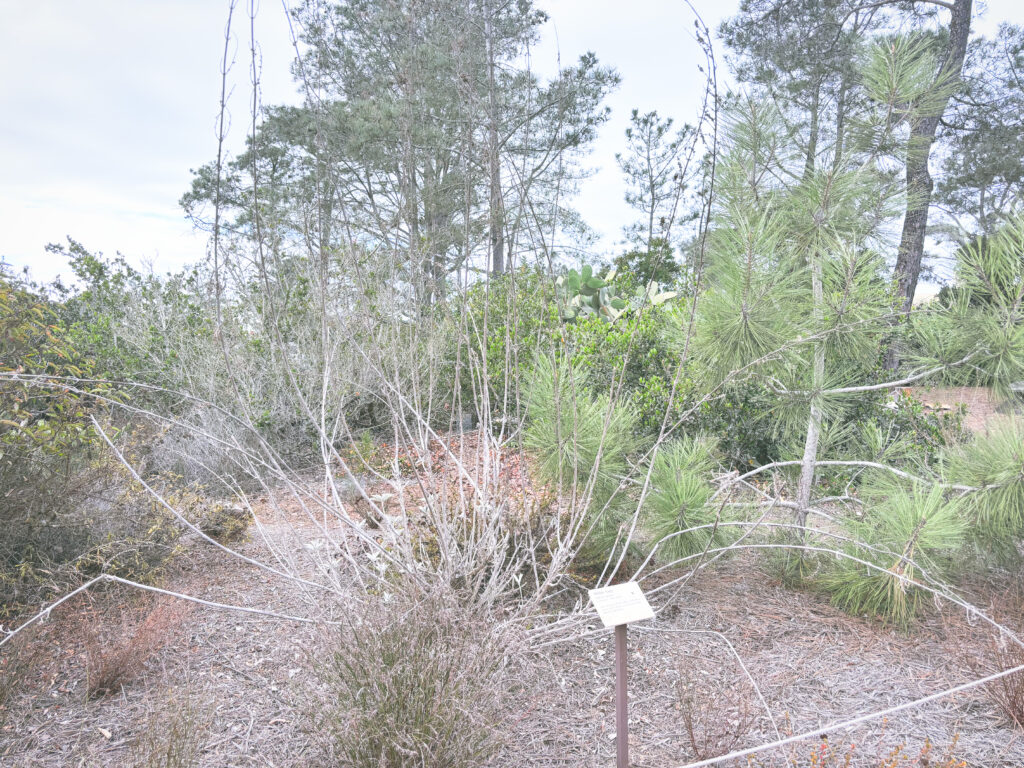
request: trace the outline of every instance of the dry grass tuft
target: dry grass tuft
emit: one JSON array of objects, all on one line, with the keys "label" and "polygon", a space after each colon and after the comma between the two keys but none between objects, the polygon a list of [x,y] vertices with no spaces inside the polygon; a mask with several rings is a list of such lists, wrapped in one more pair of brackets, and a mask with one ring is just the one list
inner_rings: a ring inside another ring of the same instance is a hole
[{"label": "dry grass tuft", "polygon": [[168,690],[160,707],[154,710],[145,723],[132,749],[133,757],[132,765],[138,768],[191,768],[198,765],[209,733],[210,721],[208,709],[196,700],[187,685],[180,688]]},{"label": "dry grass tuft", "polygon": [[169,600],[159,600],[140,620],[137,613],[122,616],[119,627],[112,635],[108,620],[93,613],[85,627],[85,645],[87,692],[89,699],[115,693],[142,673],[147,661],[172,640],[190,609],[181,603]]},{"label": "dry grass tuft", "polygon": [[4,729],[11,712],[11,703],[17,693],[25,687],[28,677],[42,654],[43,648],[36,640],[34,631],[29,630],[14,638],[0,651],[0,730]]},{"label": "dry grass tuft", "polygon": [[[985,686],[985,691],[988,697],[1008,719],[1018,727],[1024,729],[1024,672],[1016,672],[993,681]],[[992,637],[984,648],[984,656],[978,670],[985,675],[992,674],[1024,665],[1024,648],[1004,636]]]}]

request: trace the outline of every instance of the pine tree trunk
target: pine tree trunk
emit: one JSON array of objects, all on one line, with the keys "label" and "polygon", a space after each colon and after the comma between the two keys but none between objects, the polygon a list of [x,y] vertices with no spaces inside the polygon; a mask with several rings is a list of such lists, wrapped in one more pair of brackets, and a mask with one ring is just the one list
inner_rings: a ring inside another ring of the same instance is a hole
[{"label": "pine tree trunk", "polygon": [[487,42],[488,70],[488,133],[489,193],[489,221],[491,256],[491,276],[500,276],[505,272],[504,211],[500,170],[499,143],[495,72],[494,33],[491,7],[488,5],[485,19]]},{"label": "pine tree trunk", "polygon": [[814,173],[816,164],[817,148],[820,130],[820,102],[821,82],[819,81],[813,93],[810,114],[809,139],[805,157],[804,180],[809,179]]},{"label": "pine tree trunk", "polygon": [[[935,140],[936,132],[949,97],[947,98],[938,114],[921,118],[912,125],[907,147],[906,168],[907,206],[894,275],[904,314],[910,312],[921,267],[933,182],[928,167],[931,148]],[[950,73],[959,77],[963,67],[969,36],[973,0],[953,0],[947,46],[936,75],[936,84]]]},{"label": "pine tree trunk", "polygon": [[504,214],[499,163],[497,147],[497,132],[492,123],[490,131],[491,136],[490,163],[490,236],[492,259],[491,276],[501,276],[505,271],[504,252],[505,248],[504,235]]},{"label": "pine tree trunk", "polygon": [[[816,458],[822,423],[821,391],[824,387],[825,369],[825,350],[824,341],[819,339],[814,344],[813,353],[812,390],[809,417],[798,488],[796,521],[799,526],[805,526],[816,469]],[[823,290],[821,254],[814,254],[811,267],[812,289],[814,306],[813,313],[816,327],[820,329],[823,317]]]}]

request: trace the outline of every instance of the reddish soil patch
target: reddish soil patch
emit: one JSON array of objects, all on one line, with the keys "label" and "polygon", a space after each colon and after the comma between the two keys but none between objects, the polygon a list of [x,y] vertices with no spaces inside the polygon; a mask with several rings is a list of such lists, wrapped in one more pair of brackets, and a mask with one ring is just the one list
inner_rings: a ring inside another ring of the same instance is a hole
[{"label": "reddish soil patch", "polygon": [[914,398],[920,400],[926,409],[933,412],[952,412],[961,403],[966,409],[964,424],[965,428],[976,434],[986,434],[1020,410],[1020,404],[997,395],[990,387],[913,387],[907,389]]}]

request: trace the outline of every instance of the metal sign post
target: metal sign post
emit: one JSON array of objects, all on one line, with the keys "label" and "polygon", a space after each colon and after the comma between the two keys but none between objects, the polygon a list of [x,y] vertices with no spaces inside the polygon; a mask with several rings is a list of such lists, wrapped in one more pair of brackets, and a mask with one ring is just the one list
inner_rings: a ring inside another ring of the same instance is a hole
[{"label": "metal sign post", "polygon": [[628,768],[628,708],[627,685],[627,645],[626,640],[627,624],[622,624],[615,627],[616,696],[616,741],[617,757],[616,764],[617,768]]},{"label": "metal sign post", "polygon": [[629,768],[628,749],[627,645],[627,624],[633,622],[653,618],[654,613],[636,581],[589,591],[589,596],[605,627],[615,627],[615,687],[617,768]]}]

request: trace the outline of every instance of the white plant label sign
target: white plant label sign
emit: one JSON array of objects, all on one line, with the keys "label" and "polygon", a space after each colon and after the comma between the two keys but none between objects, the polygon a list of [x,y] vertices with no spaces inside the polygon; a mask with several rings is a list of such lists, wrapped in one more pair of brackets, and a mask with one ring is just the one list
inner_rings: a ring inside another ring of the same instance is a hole
[{"label": "white plant label sign", "polygon": [[589,596],[604,626],[609,628],[634,622],[654,618],[654,612],[638,584],[634,580],[626,583],[602,588],[589,590]]}]

